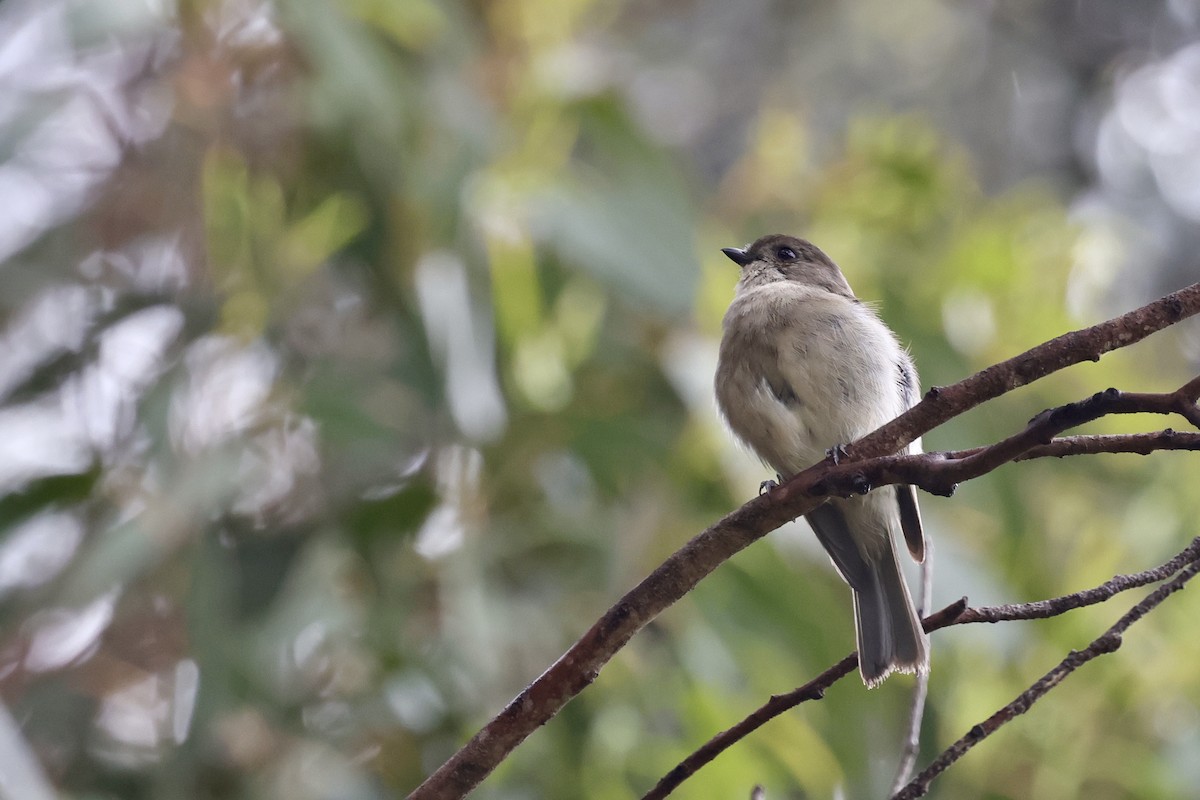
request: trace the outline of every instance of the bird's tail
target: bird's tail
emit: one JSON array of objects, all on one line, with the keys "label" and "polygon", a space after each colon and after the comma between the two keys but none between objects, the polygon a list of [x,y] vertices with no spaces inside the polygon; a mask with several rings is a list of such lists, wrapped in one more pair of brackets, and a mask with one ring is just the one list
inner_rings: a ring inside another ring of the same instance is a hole
[{"label": "bird's tail", "polygon": [[899,567],[893,547],[884,548],[884,557],[876,564],[869,581],[853,591],[860,673],[868,688],[876,686],[893,672],[923,673],[928,670],[928,640],[921,626]]},{"label": "bird's tail", "polygon": [[[894,672],[923,673],[929,669],[928,641],[920,623],[898,563],[894,540],[888,525],[873,515],[859,500],[856,506],[830,501],[809,513],[806,517],[841,574],[853,591],[860,673],[867,686],[873,688]],[[853,530],[847,522],[847,512],[854,518]]]}]

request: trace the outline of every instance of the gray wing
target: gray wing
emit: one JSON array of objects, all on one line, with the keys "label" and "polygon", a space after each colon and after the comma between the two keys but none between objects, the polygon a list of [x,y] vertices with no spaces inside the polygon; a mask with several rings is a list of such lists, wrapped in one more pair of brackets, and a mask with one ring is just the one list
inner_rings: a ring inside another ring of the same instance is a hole
[{"label": "gray wing", "polygon": [[914,560],[920,563],[924,561],[925,553],[925,545],[922,522],[917,500],[915,487],[908,485],[896,485],[895,490],[899,506],[901,526],[907,547]]},{"label": "gray wing", "polygon": [[821,544],[828,554],[844,580],[856,591],[866,591],[874,581],[872,566],[865,558],[855,543],[855,537],[850,529],[843,511],[832,503],[826,502],[810,512],[805,516]]},{"label": "gray wing", "polygon": [[[896,485],[895,490],[899,508],[901,526],[908,550],[914,559],[919,563],[924,561],[925,553],[925,544],[922,522],[917,500],[915,487],[908,485]],[[898,384],[903,396],[905,408],[909,408],[919,400],[919,385],[913,364],[905,357],[898,364]]]}]

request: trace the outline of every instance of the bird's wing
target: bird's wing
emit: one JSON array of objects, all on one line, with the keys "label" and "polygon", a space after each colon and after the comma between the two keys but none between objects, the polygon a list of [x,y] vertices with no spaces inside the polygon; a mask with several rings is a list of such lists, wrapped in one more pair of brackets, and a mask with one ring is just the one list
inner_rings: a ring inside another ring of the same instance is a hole
[{"label": "bird's wing", "polygon": [[908,485],[896,485],[895,490],[899,508],[901,526],[908,549],[914,560],[920,563],[924,561],[925,553],[925,545],[922,522],[917,500],[915,487]]},{"label": "bird's wing", "polygon": [[[925,543],[922,522],[917,500],[915,487],[908,485],[896,485],[895,490],[899,508],[901,526],[908,549],[913,558],[919,563],[924,561],[925,553]],[[919,385],[915,370],[906,354],[898,363],[898,384],[902,394],[904,409],[910,408],[919,401]],[[920,439],[909,445],[908,452],[914,453],[920,452]]]},{"label": "bird's wing", "polygon": [[805,517],[822,545],[827,552],[841,576],[855,591],[862,591],[870,587],[872,580],[872,566],[865,558],[856,543],[856,537],[850,528],[843,509],[831,502],[827,502],[809,512]]}]

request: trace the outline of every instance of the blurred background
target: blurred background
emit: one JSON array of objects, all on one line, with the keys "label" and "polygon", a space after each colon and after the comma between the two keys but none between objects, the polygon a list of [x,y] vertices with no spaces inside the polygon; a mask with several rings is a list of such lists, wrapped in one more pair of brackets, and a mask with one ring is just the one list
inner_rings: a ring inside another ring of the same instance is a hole
[{"label": "blurred background", "polygon": [[[721,323],[737,271],[718,251],[776,231],[816,240],[911,347],[926,387],[947,383],[1068,329],[1089,325],[1200,278],[1200,2],[1052,2],[597,2],[593,0],[6,0],[0,7],[0,793],[4,798],[385,798],[405,795],[671,550],[752,495],[768,473],[732,443],[716,419],[710,386]],[[801,684],[853,648],[850,596],[801,522],[738,555],[637,637],[565,711],[526,742],[473,796],[504,799],[637,797],[692,749],[773,694]],[[1160,563],[1200,532],[1200,461],[1185,453],[1021,463],[922,504],[936,553],[935,607],[965,594],[978,604],[1049,598]],[[1122,651],[1091,664],[937,781],[934,798],[1178,798],[1200,786],[1199,589],[1174,598],[1128,634]],[[869,693],[854,679],[771,724],[705,769],[675,796],[741,798],[762,782],[769,798],[883,797],[894,770],[912,681],[902,676]],[[1115,620],[1135,596],[1052,620],[936,633],[921,764]],[[1038,410],[1106,388],[1169,392],[1200,369],[1200,326],[1191,322],[1007,396],[928,435],[931,450],[983,445],[1017,430]],[[1153,430],[1178,420],[1104,419],[1091,432]]]}]

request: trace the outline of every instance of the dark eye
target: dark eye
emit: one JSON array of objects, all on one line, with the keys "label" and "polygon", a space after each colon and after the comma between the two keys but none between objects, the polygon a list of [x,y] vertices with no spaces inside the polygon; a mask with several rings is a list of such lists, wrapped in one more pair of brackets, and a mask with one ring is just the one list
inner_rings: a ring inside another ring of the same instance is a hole
[{"label": "dark eye", "polygon": [[786,247],[782,247],[777,250],[777,255],[779,259],[787,261],[794,260],[797,258],[796,253],[790,248]]}]

